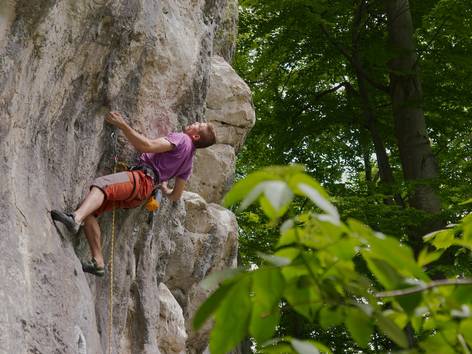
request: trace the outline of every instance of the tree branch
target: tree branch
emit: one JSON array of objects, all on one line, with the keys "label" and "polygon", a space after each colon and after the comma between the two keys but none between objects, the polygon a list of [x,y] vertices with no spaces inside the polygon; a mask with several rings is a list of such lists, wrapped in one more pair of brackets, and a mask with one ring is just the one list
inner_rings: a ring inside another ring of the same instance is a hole
[{"label": "tree branch", "polygon": [[303,112],[311,107],[318,101],[323,97],[329,94],[338,91],[342,87],[344,87],[348,93],[353,93],[358,95],[358,93],[349,82],[345,81],[340,83],[337,85],[329,89],[317,92],[313,96],[313,98],[308,102],[298,104],[299,108],[295,114],[290,117],[292,121],[296,118],[300,116]]},{"label": "tree branch", "polygon": [[[352,38],[353,52],[358,52],[357,51],[357,50],[361,33],[361,29],[360,31],[361,26],[362,18],[364,14],[364,10],[366,6],[365,0],[362,0],[355,12],[354,14],[353,25]],[[365,24],[363,24],[362,27],[365,27]],[[354,53],[353,54],[354,57]]]},{"label": "tree branch", "polygon": [[367,73],[362,66],[355,62],[352,56],[347,49],[335,41],[330,35],[325,26],[321,24],[320,27],[322,31],[325,35],[330,43],[338,50],[342,53],[349,62],[366,80],[370,84],[374,87],[381,91],[386,92],[384,93],[390,94],[389,87],[378,82],[372,79]]},{"label": "tree branch", "polygon": [[462,285],[472,285],[472,279],[468,278],[460,278],[458,279],[445,279],[441,280],[433,281],[427,284],[417,286],[405,289],[395,290],[376,293],[375,296],[377,298],[396,297],[414,294],[437,287],[445,286]]},{"label": "tree branch", "polygon": [[359,94],[357,92],[349,82],[345,81],[329,89],[322,91],[318,92],[314,95],[314,99],[317,100],[321,99],[324,96],[331,93],[335,92],[341,88],[342,87],[344,87],[347,91],[351,91],[357,94]]}]

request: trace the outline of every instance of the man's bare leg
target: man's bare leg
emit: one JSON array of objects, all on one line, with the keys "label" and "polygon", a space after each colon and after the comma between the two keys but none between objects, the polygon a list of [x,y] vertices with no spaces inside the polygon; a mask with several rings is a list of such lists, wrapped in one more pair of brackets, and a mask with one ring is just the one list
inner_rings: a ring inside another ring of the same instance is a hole
[{"label": "man's bare leg", "polygon": [[58,221],[64,224],[72,233],[76,234],[79,230],[81,224],[83,224],[86,237],[93,257],[92,262],[82,264],[82,269],[86,272],[92,273],[98,276],[104,276],[104,262],[101,247],[101,241],[100,239],[101,233],[99,225],[93,213],[102,205],[105,199],[105,195],[103,191],[98,188],[93,186],[77,210],[73,213],[67,213],[57,210],[51,210],[51,215],[54,221]]},{"label": "man's bare leg", "polygon": [[85,221],[85,219],[95,211],[101,206],[103,202],[105,197],[103,191],[98,188],[93,186],[80,206],[74,213],[74,218],[76,222],[80,224]]},{"label": "man's bare leg", "polygon": [[93,214],[103,203],[104,199],[104,195],[103,191],[93,185],[92,187],[84,200],[79,207],[74,213],[74,218],[77,223],[84,223],[84,230],[90,249],[92,256],[96,261],[99,267],[104,267],[104,262],[101,247],[101,231],[97,220]]},{"label": "man's bare leg", "polygon": [[93,258],[96,260],[97,266],[104,267],[104,261],[101,246],[101,233],[99,225],[97,219],[92,215],[88,215],[84,220],[84,230],[90,249]]}]

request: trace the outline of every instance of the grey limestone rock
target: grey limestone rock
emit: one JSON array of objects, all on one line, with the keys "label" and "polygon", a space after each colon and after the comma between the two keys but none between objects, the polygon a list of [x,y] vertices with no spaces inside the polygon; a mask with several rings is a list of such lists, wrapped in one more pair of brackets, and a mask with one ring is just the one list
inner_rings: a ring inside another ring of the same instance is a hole
[{"label": "grey limestone rock", "polygon": [[210,84],[206,101],[206,119],[214,125],[219,143],[207,149],[203,149],[197,152],[194,167],[195,172],[189,183],[189,190],[200,193],[207,202],[219,203],[233,182],[235,167],[236,154],[244,142],[247,134],[255,123],[255,114],[249,87],[237,74],[231,66],[221,56],[213,56],[211,61]]},{"label": "grey limestone rock", "polygon": [[[227,0],[2,0],[0,6],[0,210],[0,353],[60,353],[99,354],[108,352],[109,269],[104,279],[83,274],[79,260],[89,258],[88,249],[82,233],[72,237],[61,225],[55,226],[48,215],[51,209],[73,210],[82,199],[95,176],[111,173],[113,167],[111,129],[102,119],[110,108],[125,112],[131,125],[149,137],[161,136],[190,122],[204,120],[214,55],[215,34],[218,28],[220,38],[234,38],[223,33],[225,26],[219,26],[223,18],[234,32],[234,20],[228,14]],[[114,353],[159,353],[202,352],[207,345],[208,331],[197,337],[192,331],[190,324],[192,314],[207,294],[198,287],[198,282],[212,271],[235,265],[237,250],[237,227],[234,214],[190,192],[178,203],[165,202],[154,217],[142,208],[117,211],[113,289],[113,316],[111,341]],[[111,213],[101,216],[103,250],[108,264],[111,241]],[[117,149],[120,160],[130,161],[137,155],[119,133]],[[229,59],[233,43],[225,39],[226,50],[218,50]],[[223,165],[234,166],[234,155]],[[200,194],[198,182],[192,190]],[[225,184],[231,173],[226,171]],[[229,137],[225,141],[240,141]]]}]

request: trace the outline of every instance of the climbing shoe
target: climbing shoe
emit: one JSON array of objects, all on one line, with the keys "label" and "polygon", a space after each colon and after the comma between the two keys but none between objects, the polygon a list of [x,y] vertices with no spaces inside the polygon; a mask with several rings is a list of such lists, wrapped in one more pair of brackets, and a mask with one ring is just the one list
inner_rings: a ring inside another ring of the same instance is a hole
[{"label": "climbing shoe", "polygon": [[79,231],[79,230],[81,226],[82,225],[76,222],[72,213],[66,213],[56,210],[52,210],[51,212],[51,216],[53,220],[58,221],[62,223],[66,226],[69,231],[75,234]]},{"label": "climbing shoe", "polygon": [[90,273],[97,276],[102,277],[104,276],[105,272],[105,271],[104,267],[99,267],[96,261],[93,257],[90,261],[82,263],[82,268],[84,272]]}]

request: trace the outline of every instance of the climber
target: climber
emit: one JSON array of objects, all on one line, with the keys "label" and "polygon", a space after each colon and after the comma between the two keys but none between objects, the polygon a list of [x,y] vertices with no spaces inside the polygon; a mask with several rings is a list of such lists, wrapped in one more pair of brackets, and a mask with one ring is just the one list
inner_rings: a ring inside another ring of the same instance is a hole
[{"label": "climber", "polygon": [[[190,176],[195,149],[208,147],[214,144],[216,139],[213,125],[209,123],[203,123],[197,122],[185,127],[182,133],[178,132],[171,133],[166,136],[155,139],[148,139],[130,127],[120,113],[112,111],[106,115],[105,120],[120,129],[134,148],[141,153],[137,165],[125,172],[121,172],[96,178],[93,182],[88,193],[78,209],[71,213],[54,210],[50,211],[53,219],[62,223],[73,233],[77,233],[82,225],[91,250],[92,260],[82,264],[83,271],[91,273],[97,276],[103,276],[105,271],[100,238],[100,228],[96,218],[104,212],[118,208],[133,208],[138,206],[148,199],[158,185],[165,197],[172,201],[179,200],[184,190],[186,182]],[[175,177],[174,188],[169,188],[167,181]]]}]

